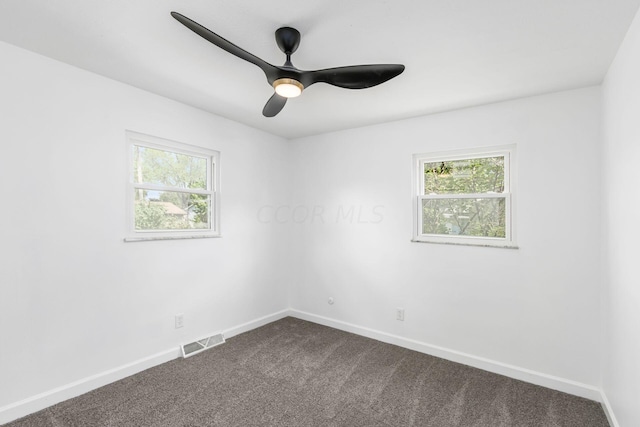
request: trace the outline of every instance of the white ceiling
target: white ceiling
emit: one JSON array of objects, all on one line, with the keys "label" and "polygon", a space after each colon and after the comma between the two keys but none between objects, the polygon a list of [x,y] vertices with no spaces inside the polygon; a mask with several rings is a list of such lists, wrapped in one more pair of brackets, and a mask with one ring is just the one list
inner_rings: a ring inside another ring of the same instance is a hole
[{"label": "white ceiling", "polygon": [[[287,138],[294,138],[525,96],[600,83],[640,4],[640,0],[324,0],[270,0],[0,0],[0,40]],[[273,91],[259,68],[230,55],[191,32],[169,15],[174,9],[270,63],[281,65],[285,58],[275,44],[274,31],[281,26],[293,26],[302,33],[302,42],[292,61],[303,70],[372,63],[402,63],[406,72],[382,85],[364,90],[347,90],[319,83],[307,89],[301,97],[290,100],[278,117],[265,119],[260,112]]]}]

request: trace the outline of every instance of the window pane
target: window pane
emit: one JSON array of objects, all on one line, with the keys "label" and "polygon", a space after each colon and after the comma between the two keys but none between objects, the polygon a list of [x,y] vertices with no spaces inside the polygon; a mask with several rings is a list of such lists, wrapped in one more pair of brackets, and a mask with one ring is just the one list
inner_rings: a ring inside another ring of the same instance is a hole
[{"label": "window pane", "polygon": [[133,145],[133,151],[134,167],[133,172],[134,176],[133,179],[135,183],[141,183],[170,186],[179,188],[198,189],[207,189],[207,159],[202,157],[198,157],[182,154],[146,147]]},{"label": "window pane", "polygon": [[453,194],[500,193],[504,192],[504,156],[435,162],[424,163],[424,181],[425,195],[434,194]]},{"label": "window pane", "polygon": [[505,224],[506,202],[504,198],[471,199],[466,198],[426,199],[422,199],[423,219],[422,234],[451,235],[505,238]]},{"label": "window pane", "polygon": [[209,195],[163,191],[156,191],[137,189],[135,193],[135,230],[178,230],[201,229],[211,229],[210,222],[211,201]]}]

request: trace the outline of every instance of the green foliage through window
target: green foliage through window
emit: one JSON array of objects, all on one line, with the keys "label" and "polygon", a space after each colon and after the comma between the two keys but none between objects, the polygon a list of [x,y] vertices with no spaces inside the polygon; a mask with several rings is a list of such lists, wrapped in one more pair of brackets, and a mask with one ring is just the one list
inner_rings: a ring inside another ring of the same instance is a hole
[{"label": "green foliage through window", "polygon": [[463,236],[494,237],[505,238],[505,200],[501,198],[473,199],[468,198],[456,199],[423,199],[423,234],[459,235]]},{"label": "green foliage through window", "polygon": [[[135,187],[134,221],[136,230],[175,230],[210,229],[211,206],[212,202],[207,183],[207,175],[208,159],[144,146],[133,145],[133,180]],[[158,188],[158,190],[149,189],[149,187]]]},{"label": "green foliage through window", "polygon": [[504,156],[492,157],[469,159],[424,163],[424,194],[467,194],[490,193],[502,193],[504,189]]},{"label": "green foliage through window", "polygon": [[506,219],[507,201],[505,193],[505,156],[494,156],[442,161],[425,161],[422,168],[424,188],[420,204],[422,218],[421,233],[431,235],[468,236],[491,238],[506,238]]}]

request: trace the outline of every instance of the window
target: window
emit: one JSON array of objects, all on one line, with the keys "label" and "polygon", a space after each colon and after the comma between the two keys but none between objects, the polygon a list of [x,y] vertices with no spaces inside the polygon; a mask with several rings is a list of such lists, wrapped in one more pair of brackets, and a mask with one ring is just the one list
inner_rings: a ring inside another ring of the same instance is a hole
[{"label": "window", "polygon": [[182,238],[211,237],[219,237],[219,192],[217,187],[219,180],[219,152],[133,132],[127,131],[127,145],[129,154],[128,199],[128,208],[129,236],[124,240],[131,241]]},{"label": "window", "polygon": [[507,247],[516,247],[514,228],[514,190],[515,146],[506,146],[444,153],[418,154],[413,156],[414,170],[414,209],[414,241],[425,242]]}]

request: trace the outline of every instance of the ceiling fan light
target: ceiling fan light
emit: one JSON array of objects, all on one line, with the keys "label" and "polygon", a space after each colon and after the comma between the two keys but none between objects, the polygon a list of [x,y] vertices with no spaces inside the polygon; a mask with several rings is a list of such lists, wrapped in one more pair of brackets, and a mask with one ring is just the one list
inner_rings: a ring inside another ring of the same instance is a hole
[{"label": "ceiling fan light", "polygon": [[277,94],[283,97],[287,98],[291,98],[299,96],[304,88],[304,86],[298,81],[293,79],[287,78],[281,78],[274,81],[273,86]]}]

